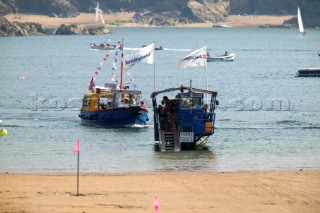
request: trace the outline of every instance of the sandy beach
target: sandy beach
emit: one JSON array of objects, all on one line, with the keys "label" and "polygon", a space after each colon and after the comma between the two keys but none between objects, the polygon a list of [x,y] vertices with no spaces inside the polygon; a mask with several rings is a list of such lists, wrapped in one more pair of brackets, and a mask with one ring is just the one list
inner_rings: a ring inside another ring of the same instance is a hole
[{"label": "sandy beach", "polygon": [[154,208],[153,203],[154,196],[158,194],[160,206],[160,212],[170,212],[175,213],[196,212],[200,213],[207,212],[260,212],[277,213],[282,212],[315,213],[320,211],[320,171],[276,171],[272,172],[246,172],[224,173],[163,173],[129,174],[80,174],[80,196],[75,196],[77,190],[76,175],[0,174],[0,212],[105,212],[120,213],[129,212],[133,213],[148,212],[153,212]]},{"label": "sandy beach", "polygon": [[[242,16],[232,15],[228,17],[226,22],[214,23],[210,22],[202,23],[196,23],[181,25],[175,27],[212,27],[213,25],[217,25],[229,27],[257,27],[268,24],[271,25],[281,25],[285,19],[286,20],[290,19],[294,16]],[[74,24],[92,25],[97,24],[94,22],[95,18],[95,14],[91,13],[81,13],[78,17],[64,18],[58,18],[41,15],[19,14],[10,14],[5,16],[9,21],[28,22],[34,22],[39,23],[46,27],[57,27],[63,24],[69,25]],[[124,13],[108,14],[104,14],[103,16],[107,27],[149,27],[149,24],[138,23],[134,23],[133,19],[134,13],[122,12]]]}]

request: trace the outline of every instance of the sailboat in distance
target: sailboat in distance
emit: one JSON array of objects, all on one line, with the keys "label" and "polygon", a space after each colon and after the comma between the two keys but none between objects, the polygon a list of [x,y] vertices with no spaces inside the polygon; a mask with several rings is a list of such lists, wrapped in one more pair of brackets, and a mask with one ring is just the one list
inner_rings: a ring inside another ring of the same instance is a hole
[{"label": "sailboat in distance", "polygon": [[298,6],[297,16],[298,22],[299,31],[304,35],[302,36],[306,36],[306,31],[304,29],[302,20],[300,10]]},{"label": "sailboat in distance", "polygon": [[95,22],[98,22],[99,20],[99,16],[100,18],[102,23],[105,24],[105,23],[102,13],[103,15],[103,11],[100,9],[99,8],[99,2],[97,2],[97,7],[95,8],[96,14],[95,18]]}]

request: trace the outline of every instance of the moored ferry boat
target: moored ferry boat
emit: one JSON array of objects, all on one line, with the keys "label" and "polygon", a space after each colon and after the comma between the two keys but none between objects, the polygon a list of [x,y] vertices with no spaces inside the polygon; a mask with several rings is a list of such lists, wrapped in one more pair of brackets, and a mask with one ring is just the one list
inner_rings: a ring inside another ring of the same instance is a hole
[{"label": "moored ferry boat", "polygon": [[[151,95],[154,113],[154,137],[155,141],[159,141],[159,147],[160,151],[178,151],[192,149],[203,149],[208,137],[214,134],[214,129],[215,115],[214,111],[218,102],[216,101],[217,92],[181,86],[183,87],[171,88],[160,91],[153,92]],[[160,94],[174,92],[179,91],[173,99],[170,99],[166,96],[163,97],[162,105],[157,105],[156,97]],[[205,104],[205,98],[207,95],[211,96],[209,103]]]},{"label": "moored ferry boat", "polygon": [[106,127],[122,126],[145,125],[148,120],[148,111],[145,105],[141,105],[141,91],[137,90],[123,89],[117,88],[117,84],[107,83],[102,87],[97,87],[84,95],[82,107],[79,116],[83,123],[91,125]]},{"label": "moored ferry boat", "polygon": [[[81,110],[79,116],[82,122],[86,124],[104,127],[129,126],[140,125],[145,125],[148,120],[148,112],[147,107],[141,99],[141,91],[137,90],[135,86],[131,89],[123,84],[124,62],[125,62],[124,58],[123,47],[124,39],[122,43],[118,42],[119,49],[121,50],[121,64],[120,81],[119,86],[117,83],[105,83],[105,85],[96,87],[94,82],[95,78],[92,77],[88,91],[84,96]],[[118,61],[116,57],[114,59],[112,76],[118,76],[116,72],[115,73],[116,67],[115,62]],[[106,58],[102,59],[105,61],[109,55],[106,53]],[[131,77],[129,82],[134,82],[133,78]],[[118,52],[115,52],[115,57],[118,56]],[[117,80],[113,79],[114,82],[118,82]],[[151,47],[150,51],[154,51]],[[100,66],[97,70],[101,70]],[[149,57],[152,54],[148,54]]]}]

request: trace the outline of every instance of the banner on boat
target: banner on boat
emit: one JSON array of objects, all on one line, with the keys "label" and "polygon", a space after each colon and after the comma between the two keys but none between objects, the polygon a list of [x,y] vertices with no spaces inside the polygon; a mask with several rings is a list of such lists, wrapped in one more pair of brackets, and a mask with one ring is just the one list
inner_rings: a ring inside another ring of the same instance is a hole
[{"label": "banner on boat", "polygon": [[127,70],[129,69],[136,64],[140,62],[149,64],[153,64],[154,62],[154,49],[155,51],[154,43],[151,44],[134,52],[130,55],[125,56],[124,63],[124,69]]},{"label": "banner on boat", "polygon": [[179,67],[184,68],[198,66],[207,66],[207,56],[206,47],[204,47],[197,50],[196,50],[190,54],[181,59],[178,64]]}]

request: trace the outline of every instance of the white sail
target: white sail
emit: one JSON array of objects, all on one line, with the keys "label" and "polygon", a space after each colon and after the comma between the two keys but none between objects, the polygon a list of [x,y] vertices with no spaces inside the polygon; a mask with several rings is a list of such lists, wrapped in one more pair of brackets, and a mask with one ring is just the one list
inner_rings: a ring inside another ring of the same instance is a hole
[{"label": "white sail", "polygon": [[102,13],[100,13],[100,14],[101,21],[104,25],[105,23]]},{"label": "white sail", "polygon": [[97,7],[95,9],[96,11],[95,22],[98,22],[99,18],[99,2],[97,2]]},{"label": "white sail", "polygon": [[298,10],[297,14],[298,22],[299,30],[302,34],[304,31],[304,29],[302,20],[300,10],[298,6]]},{"label": "white sail", "polygon": [[103,15],[103,11],[100,9],[99,8],[99,2],[97,2],[97,7],[95,9],[96,11],[95,22],[98,22],[99,20],[99,15],[100,17],[101,21],[104,25],[105,23],[102,13]]}]

